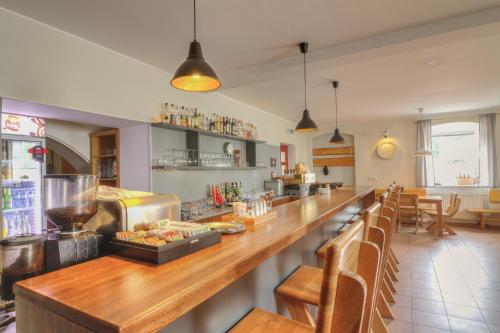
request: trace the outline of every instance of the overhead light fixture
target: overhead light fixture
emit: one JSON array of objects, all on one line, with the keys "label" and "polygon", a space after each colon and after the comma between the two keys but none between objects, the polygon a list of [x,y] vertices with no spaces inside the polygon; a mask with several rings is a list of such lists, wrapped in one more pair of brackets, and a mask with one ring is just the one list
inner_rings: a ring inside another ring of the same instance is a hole
[{"label": "overhead light fixture", "polygon": [[387,139],[390,135],[387,128],[385,128],[383,133],[382,136],[384,139]]},{"label": "overhead light fixture", "polygon": [[345,143],[344,137],[341,134],[338,128],[338,115],[337,96],[337,89],[339,85],[339,81],[333,81],[332,84],[334,89],[335,95],[335,107],[336,123],[336,127],[334,133],[334,134],[330,140],[330,143],[334,143],[339,144]]},{"label": "overhead light fixture", "polygon": [[216,90],[221,86],[221,83],[212,67],[204,59],[202,52],[201,44],[196,39],[196,0],[193,0],[194,15],[193,16],[194,39],[190,45],[187,59],[179,66],[172,79],[170,82],[172,86],[178,89],[193,92],[204,92]]},{"label": "overhead light fixture", "polygon": [[[421,148],[414,152],[414,156],[417,157],[433,156],[432,151],[424,148],[426,147],[419,147]],[[420,115],[420,121],[423,121],[423,113],[424,109],[422,108],[418,108]]]},{"label": "overhead light fixture", "polygon": [[306,60],[306,54],[308,50],[308,43],[304,42],[299,44],[300,51],[303,55],[304,82],[304,109],[303,113],[302,118],[297,125],[295,131],[297,133],[302,133],[313,132],[318,130],[317,126],[310,116],[309,110],[307,108],[307,83]]}]

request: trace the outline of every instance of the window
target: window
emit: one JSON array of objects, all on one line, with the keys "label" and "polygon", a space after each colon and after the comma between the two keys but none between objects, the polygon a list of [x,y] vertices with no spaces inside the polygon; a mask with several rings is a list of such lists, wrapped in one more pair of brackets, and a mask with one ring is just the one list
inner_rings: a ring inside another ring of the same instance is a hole
[{"label": "window", "polygon": [[434,159],[434,164],[436,180],[436,185],[445,186],[478,186],[479,172],[479,122],[448,122],[450,123],[437,124],[432,126],[432,147]]}]

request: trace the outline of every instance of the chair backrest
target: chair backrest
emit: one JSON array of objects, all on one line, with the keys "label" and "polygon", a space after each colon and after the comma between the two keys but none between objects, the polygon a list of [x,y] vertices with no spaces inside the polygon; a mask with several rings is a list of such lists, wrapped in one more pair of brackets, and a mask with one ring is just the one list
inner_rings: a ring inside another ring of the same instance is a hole
[{"label": "chair backrest", "polygon": [[400,194],[399,201],[399,205],[404,206],[410,206],[417,207],[418,205],[419,195],[417,194],[403,192],[403,193]]},{"label": "chair backrest", "polygon": [[500,203],[500,189],[498,188],[491,188],[493,189],[489,189],[488,197],[488,201],[491,203]]},{"label": "chair backrest", "polygon": [[405,187],[402,193],[403,194],[416,194],[419,196],[426,196],[427,194],[427,192],[425,188],[407,188]]},{"label": "chair backrest", "polygon": [[[377,282],[380,253],[376,245],[370,242],[363,241],[364,223],[361,219],[352,224],[350,228],[335,238],[327,249],[326,253],[316,326],[316,333],[349,332],[369,332],[372,311],[374,306],[374,292]],[[371,299],[366,298],[371,294]]]},{"label": "chair backrest", "polygon": [[451,192],[449,200],[448,206],[455,206],[456,203],[455,202],[458,196],[456,192]]},{"label": "chair backrest", "polygon": [[378,217],[380,214],[382,205],[378,202],[376,202],[366,209],[365,208],[362,212],[362,218],[365,223],[364,238],[366,241],[368,238],[368,231],[371,226],[375,226],[377,225]]},{"label": "chair backrest", "polygon": [[461,198],[458,198],[458,196],[455,200],[454,205],[447,208],[446,212],[448,216],[448,219],[453,217],[456,215],[460,208],[461,202]]}]

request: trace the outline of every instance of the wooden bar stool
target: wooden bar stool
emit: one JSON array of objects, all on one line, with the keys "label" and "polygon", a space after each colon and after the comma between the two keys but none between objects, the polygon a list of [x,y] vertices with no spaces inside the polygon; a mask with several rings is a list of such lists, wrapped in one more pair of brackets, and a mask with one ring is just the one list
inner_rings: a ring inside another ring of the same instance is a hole
[{"label": "wooden bar stool", "polygon": [[[350,247],[352,247],[349,261],[342,262],[341,267],[350,271],[358,273],[367,283],[367,300],[365,306],[365,316],[363,323],[361,332],[370,332],[371,325],[375,311],[376,292],[379,278],[381,252],[378,246],[383,246],[384,238],[383,231],[376,227],[369,228],[370,238],[378,244],[363,240],[365,232],[364,223],[362,220],[358,220],[336,238],[330,241],[328,246],[325,250],[325,256],[331,246],[337,246],[334,244],[351,243]],[[318,305],[320,300],[319,295],[320,287],[324,277],[323,270],[327,268],[325,259],[325,267],[322,269],[315,267],[303,265],[281,284],[276,290],[276,294],[283,299],[293,319],[312,325],[314,325],[314,321],[309,311],[307,304]]]},{"label": "wooden bar stool", "polygon": [[[318,310],[317,319],[314,323],[315,327],[307,323],[288,319],[282,316],[257,308],[253,310],[229,331],[235,333],[254,333],[287,332],[300,333],[304,332],[327,333],[366,332],[361,330],[365,322],[366,303],[368,292],[367,282],[360,275],[372,271],[373,268],[359,264],[361,258],[367,258],[378,267],[378,249],[373,244],[361,241],[362,237],[363,223],[355,222],[350,229],[336,238],[326,252],[325,265],[321,273],[320,286],[317,292],[318,302],[317,300]],[[360,270],[359,275],[351,271]]]}]

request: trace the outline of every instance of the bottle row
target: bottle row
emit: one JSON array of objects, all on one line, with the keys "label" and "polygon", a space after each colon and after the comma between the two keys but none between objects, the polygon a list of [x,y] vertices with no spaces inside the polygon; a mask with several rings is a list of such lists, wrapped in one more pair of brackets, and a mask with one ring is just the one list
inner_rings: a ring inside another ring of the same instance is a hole
[{"label": "bottle row", "polygon": [[6,210],[16,209],[31,208],[34,206],[35,196],[35,189],[16,188],[4,187],[2,197],[3,209]]},{"label": "bottle row", "polygon": [[160,121],[164,123],[191,128],[195,128],[220,134],[230,135],[246,139],[254,140],[258,138],[257,130],[255,125],[233,117],[223,116],[214,113],[210,115],[206,115],[198,111],[197,108],[181,106],[174,104],[164,103],[164,109],[160,115]]},{"label": "bottle row", "polygon": [[208,186],[208,197],[212,206],[219,207],[224,207],[225,203],[239,201],[242,193],[242,182],[227,182],[225,183],[217,184],[213,184]]},{"label": "bottle row", "polygon": [[108,179],[115,178],[117,175],[117,164],[116,159],[103,159],[96,161],[96,163],[97,175],[102,179]]}]

